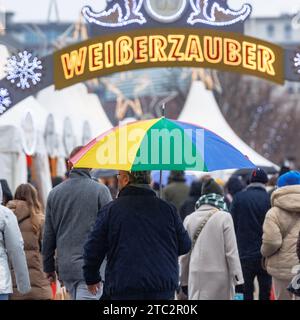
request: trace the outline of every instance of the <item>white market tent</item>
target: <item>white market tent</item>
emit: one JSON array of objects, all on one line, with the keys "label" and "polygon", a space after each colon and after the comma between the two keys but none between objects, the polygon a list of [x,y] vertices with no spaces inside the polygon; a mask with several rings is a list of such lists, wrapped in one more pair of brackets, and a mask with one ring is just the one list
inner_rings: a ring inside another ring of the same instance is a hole
[{"label": "white market tent", "polygon": [[[75,86],[76,91],[78,96],[77,101],[80,105],[81,109],[78,110],[77,114],[78,118],[88,122],[90,126],[91,132],[91,139],[99,135],[112,128],[112,125],[106,114],[100,101],[96,94],[88,93],[87,87],[83,84],[79,84]],[[83,113],[79,110],[84,110],[84,113]],[[80,141],[82,144],[82,136]]]},{"label": "white market tent", "polygon": [[87,87],[80,83],[73,86],[55,92],[54,85],[43,90],[37,95],[37,99],[41,104],[53,117],[56,140],[53,147],[48,147],[52,156],[58,158],[57,173],[59,176],[63,176],[66,170],[65,165],[65,158],[67,158],[74,147],[79,145],[83,145],[101,133],[109,130],[112,126],[98,98],[95,94],[88,94]]},{"label": "white market tent", "polygon": [[1,173],[1,178],[6,179],[13,192],[19,184],[27,182],[27,171],[26,158],[25,154],[29,155],[33,155],[37,158],[35,164],[37,167],[37,182],[44,202],[52,186],[51,181],[48,158],[43,136],[46,119],[48,114],[33,97],[29,97],[16,105],[0,117],[0,128],[3,133],[1,136],[0,161]]},{"label": "white market tent", "polygon": [[56,91],[54,89],[54,85],[43,90],[38,94],[37,99],[41,104],[45,108],[54,115],[56,129],[59,135],[63,136],[65,132],[65,125],[66,117],[70,119],[74,136],[74,141],[73,146],[83,144],[83,129],[84,123],[88,123],[90,129],[91,139],[103,132],[110,129],[112,126],[98,98],[95,94],[89,94],[85,85],[80,83],[62,90]]},{"label": "white market tent", "polygon": [[179,120],[196,124],[214,132],[231,144],[244,154],[257,166],[278,168],[275,164],[263,157],[251,148],[243,141],[236,134],[229,125],[222,114],[211,90],[206,89],[204,83],[200,81],[193,81],[186,103],[179,117]]}]

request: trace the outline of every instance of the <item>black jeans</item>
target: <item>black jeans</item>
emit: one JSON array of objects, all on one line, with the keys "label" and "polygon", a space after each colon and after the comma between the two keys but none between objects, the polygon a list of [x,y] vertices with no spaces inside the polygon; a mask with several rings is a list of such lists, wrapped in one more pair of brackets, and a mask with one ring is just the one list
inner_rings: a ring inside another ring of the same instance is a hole
[{"label": "black jeans", "polygon": [[270,300],[270,296],[272,284],[272,278],[262,267],[260,258],[257,260],[241,260],[241,263],[244,279],[243,291],[245,300],[253,300],[254,286],[254,280],[256,276],[258,281],[259,287],[259,300]]}]

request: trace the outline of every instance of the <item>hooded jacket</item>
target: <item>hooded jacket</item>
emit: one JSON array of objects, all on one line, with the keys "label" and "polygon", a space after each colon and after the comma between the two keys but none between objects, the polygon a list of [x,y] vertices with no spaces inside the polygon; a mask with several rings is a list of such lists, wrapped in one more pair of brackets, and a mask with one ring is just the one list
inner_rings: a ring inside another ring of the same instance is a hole
[{"label": "hooded jacket", "polygon": [[41,219],[37,232],[34,232],[31,220],[31,212],[26,202],[21,200],[12,200],[6,206],[13,211],[17,218],[24,242],[24,246],[30,278],[32,290],[26,295],[20,295],[17,291],[15,280],[13,276],[13,289],[14,293],[11,298],[13,300],[50,300],[52,297],[52,292],[49,281],[43,272],[43,268],[41,252],[41,244],[43,223],[43,219]]},{"label": "hooded jacket", "polygon": [[272,207],[268,212],[263,227],[263,241],[261,249],[262,255],[267,258],[266,261],[267,270],[273,277],[284,280],[290,280],[293,276],[292,270],[298,263],[298,259],[296,251],[298,236],[300,228],[300,185],[289,186],[283,187],[273,192],[271,200]]},{"label": "hooded jacket", "polygon": [[17,287],[18,291],[23,294],[27,293],[31,289],[25,254],[23,248],[23,240],[16,217],[11,210],[1,205],[2,201],[2,189],[0,185],[0,272],[0,294],[10,294],[13,292],[12,287],[12,280],[8,260],[11,261],[16,279]]},{"label": "hooded jacket", "polygon": [[187,254],[180,257],[180,280],[181,286],[188,286],[188,292],[189,300],[232,300],[235,292],[235,286],[243,284],[244,282],[238,251],[232,218],[228,212],[221,211],[210,205],[205,204],[200,206],[198,210],[187,216],[184,221],[184,225],[191,239],[194,239],[196,233],[201,223],[207,219],[208,215],[213,214],[206,223],[196,241],[192,250]]}]

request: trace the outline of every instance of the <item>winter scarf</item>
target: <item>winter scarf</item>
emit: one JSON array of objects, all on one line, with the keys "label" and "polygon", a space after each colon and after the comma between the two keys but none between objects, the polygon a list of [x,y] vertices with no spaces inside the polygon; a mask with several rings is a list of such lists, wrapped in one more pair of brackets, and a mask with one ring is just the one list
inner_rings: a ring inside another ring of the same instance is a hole
[{"label": "winter scarf", "polygon": [[224,197],[220,195],[213,193],[212,193],[201,196],[196,203],[195,208],[197,211],[202,205],[207,204],[213,206],[220,210],[224,211],[229,212],[227,205],[225,202]]}]

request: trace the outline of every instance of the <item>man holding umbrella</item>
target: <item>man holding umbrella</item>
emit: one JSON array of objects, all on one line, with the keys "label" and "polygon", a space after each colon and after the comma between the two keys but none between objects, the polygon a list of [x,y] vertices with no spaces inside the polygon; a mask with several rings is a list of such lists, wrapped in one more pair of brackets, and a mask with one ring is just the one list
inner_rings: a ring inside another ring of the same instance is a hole
[{"label": "man holding umbrella", "polygon": [[108,260],[104,287],[104,295],[107,299],[118,300],[138,299],[145,300],[163,300],[173,299],[175,291],[178,285],[179,272],[178,267],[178,256],[185,254],[190,250],[191,241],[178,215],[175,207],[158,198],[149,185],[150,181],[150,173],[146,171],[135,172],[119,171],[118,182],[120,191],[117,199],[101,209],[93,231],[92,231],[84,248],[84,277],[90,292],[96,294],[100,287],[101,278],[99,272],[99,268],[106,255]]},{"label": "man holding umbrella", "polygon": [[113,129],[95,138],[69,160],[75,168],[95,168],[121,170],[118,176],[118,182],[120,191],[117,199],[101,209],[96,223],[85,246],[84,255],[84,277],[91,293],[97,293],[101,279],[99,273],[99,266],[107,254],[107,264],[104,290],[104,294],[111,299],[170,299],[174,297],[174,292],[178,285],[178,256],[185,254],[190,250],[191,244],[189,237],[174,206],[156,197],[155,192],[149,188],[150,179],[149,172],[144,170],[188,170],[206,172],[224,169],[241,168],[254,168],[254,164],[243,154],[233,146],[212,132],[201,127],[186,123],[163,118],[133,122]]}]

